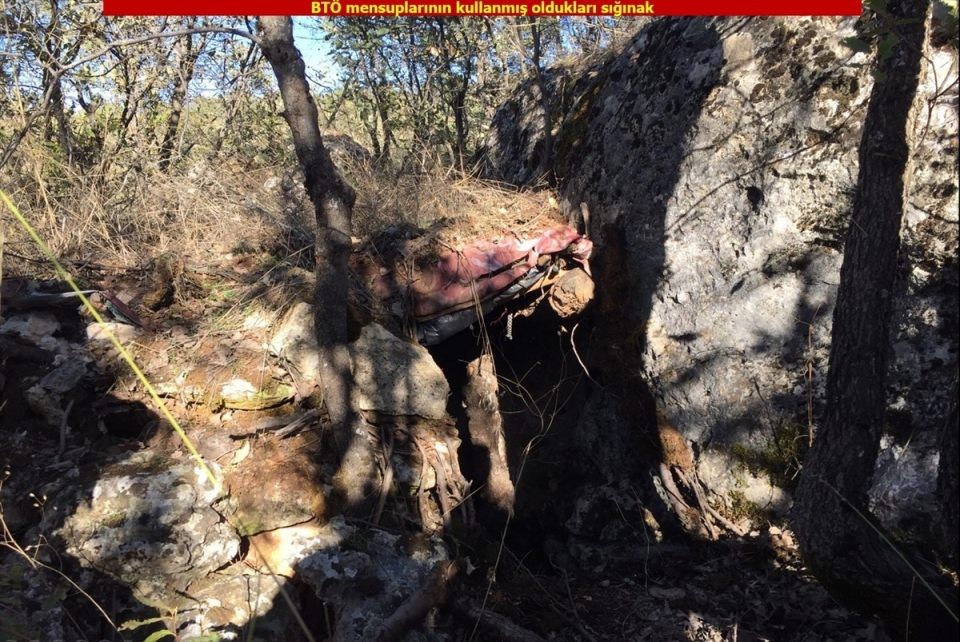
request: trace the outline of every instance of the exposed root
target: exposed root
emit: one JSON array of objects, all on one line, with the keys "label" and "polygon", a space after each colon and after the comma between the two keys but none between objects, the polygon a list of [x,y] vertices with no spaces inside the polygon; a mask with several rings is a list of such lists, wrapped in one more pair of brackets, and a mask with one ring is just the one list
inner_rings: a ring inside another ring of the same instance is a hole
[{"label": "exposed root", "polygon": [[[459,447],[459,438],[447,434],[439,435],[432,431],[429,435],[421,435],[406,429],[400,428],[408,435],[420,454],[421,463],[418,496],[418,509],[423,530],[428,532],[442,528],[448,531],[452,524],[452,513],[458,506],[463,508],[463,522],[472,523],[472,511],[468,498],[469,486],[460,469],[457,454]],[[425,484],[428,473],[428,467],[432,467],[436,476],[435,498],[436,504],[431,503]]]},{"label": "exposed root", "polygon": [[464,400],[469,421],[470,439],[474,448],[485,450],[488,467],[488,473],[483,492],[486,499],[506,513],[513,513],[515,489],[510,477],[507,459],[506,445],[503,432],[503,424],[498,397],[499,387],[494,367],[492,354],[487,352],[467,365],[467,380],[464,386]]},{"label": "exposed root", "polygon": [[430,610],[440,605],[446,601],[449,586],[457,575],[459,569],[457,563],[452,561],[440,562],[435,566],[427,583],[422,591],[411,596],[399,606],[395,612],[386,620],[376,638],[377,642],[390,642],[402,639],[407,632],[421,622]]},{"label": "exposed root", "polygon": [[393,451],[393,439],[392,432],[381,428],[382,468],[382,480],[380,494],[378,500],[372,519],[373,525],[378,525],[381,517],[394,480],[394,469],[391,462],[391,458]]},{"label": "exposed root", "polygon": [[479,622],[479,626],[487,631],[491,638],[517,642],[543,642],[544,638],[529,630],[513,622],[504,616],[483,608],[472,601],[459,596],[451,602],[454,612],[470,622]]}]

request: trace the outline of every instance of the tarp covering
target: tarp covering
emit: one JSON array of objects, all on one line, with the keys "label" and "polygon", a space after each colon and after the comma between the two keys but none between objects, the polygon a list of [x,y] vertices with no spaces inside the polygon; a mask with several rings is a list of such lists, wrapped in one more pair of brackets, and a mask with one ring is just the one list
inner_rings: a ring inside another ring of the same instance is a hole
[{"label": "tarp covering", "polygon": [[506,237],[494,240],[481,239],[457,251],[446,251],[434,263],[420,267],[415,266],[404,275],[397,269],[380,275],[374,281],[374,291],[382,298],[400,295],[410,302],[410,312],[415,320],[420,321],[466,308],[485,301],[512,285],[537,265],[541,257],[564,253],[587,268],[592,243],[570,226],[559,225],[542,231],[532,238]]}]

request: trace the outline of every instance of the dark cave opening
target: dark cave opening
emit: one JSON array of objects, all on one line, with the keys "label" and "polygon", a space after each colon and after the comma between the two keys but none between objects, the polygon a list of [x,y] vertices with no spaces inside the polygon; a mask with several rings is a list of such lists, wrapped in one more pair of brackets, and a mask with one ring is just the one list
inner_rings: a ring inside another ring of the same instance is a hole
[{"label": "dark cave opening", "polygon": [[[429,350],[448,379],[451,391],[447,410],[455,420],[462,442],[459,454],[461,469],[472,484],[477,520],[486,541],[497,542],[506,523],[507,512],[479,492],[490,476],[489,449],[474,441],[465,389],[468,383],[468,365],[485,353],[492,354],[497,378],[497,398],[510,477],[516,489],[513,513],[504,543],[508,550],[536,572],[555,573],[555,553],[566,549],[569,533],[566,526],[585,487],[597,484],[599,475],[590,457],[583,457],[584,441],[577,436],[587,401],[596,388],[585,365],[594,323],[589,313],[577,319],[562,319],[547,305],[533,305],[530,299],[515,302],[508,308],[490,315],[482,328],[479,323]],[[610,515],[598,519],[613,518],[618,508],[610,504]],[[574,350],[570,335],[583,344]]]}]

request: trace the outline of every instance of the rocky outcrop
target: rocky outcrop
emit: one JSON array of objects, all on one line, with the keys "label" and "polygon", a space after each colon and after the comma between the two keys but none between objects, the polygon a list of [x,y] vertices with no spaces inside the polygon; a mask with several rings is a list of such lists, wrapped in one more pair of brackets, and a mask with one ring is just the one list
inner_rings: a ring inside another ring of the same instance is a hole
[{"label": "rocky outcrop", "polygon": [[[363,327],[359,336],[351,346],[354,365],[355,403],[358,409],[388,415],[417,415],[425,418],[438,419],[445,417],[449,387],[442,372],[424,348],[400,339],[378,324],[372,323]],[[300,378],[311,386],[319,384],[320,353],[314,331],[313,305],[299,302],[289,310],[269,341],[269,347],[273,352],[289,361]]]},{"label": "rocky outcrop", "polygon": [[191,583],[230,563],[240,550],[240,538],[214,508],[219,493],[194,462],[176,462],[144,450],[106,470],[93,486],[88,497],[65,522],[59,533],[66,545],[66,551],[86,565],[108,574],[132,588],[138,599],[159,608],[178,610],[191,602],[182,595]]},{"label": "rocky outcrop", "polygon": [[[764,496],[761,508],[783,509],[789,503],[774,486],[789,486],[822,406],[832,315],[845,230],[857,177],[860,128],[872,86],[870,57],[846,47],[842,39],[857,35],[856,21],[827,19],[661,20],[645,26],[622,50],[585,68],[555,69],[551,75],[556,179],[565,210],[575,219],[585,202],[591,214],[590,234],[598,245],[600,290],[622,288],[615,312],[626,316],[619,335],[607,338],[632,350],[665,418],[702,452],[700,476],[732,505]],[[936,480],[935,446],[957,364],[957,51],[936,48],[930,52],[915,125],[910,135],[915,147],[910,204],[906,215],[889,387],[888,437],[878,465],[873,496],[879,515],[892,527],[930,512]],[[521,87],[498,112],[481,155],[489,176],[521,185],[533,179],[545,133],[536,111],[540,102],[533,84]],[[619,374],[599,363],[598,376],[615,377]],[[740,488],[721,484],[731,470]],[[609,252],[612,243],[623,247],[620,253]]]},{"label": "rocky outcrop", "polygon": [[[323,501],[316,483],[306,478],[290,455],[270,448],[244,467],[228,466],[222,493],[211,484],[194,461],[177,460],[146,449],[107,466],[99,477],[58,495],[48,526],[57,523],[62,506],[77,505],[54,533],[69,556],[131,588],[136,599],[165,614],[164,626],[185,639],[215,633],[231,640],[254,619],[259,632],[273,639],[299,639],[299,627],[280,592],[298,596],[294,577],[330,607],[335,623],[335,640],[371,640],[402,602],[424,589],[436,564],[449,558],[440,536],[415,535],[405,539],[382,530],[349,525],[341,515],[325,520]],[[215,475],[222,475],[220,467],[211,465]],[[258,479],[245,479],[253,471]]]},{"label": "rocky outcrop", "polygon": [[[431,572],[436,564],[449,558],[446,549],[439,537],[420,537],[404,538],[376,529],[359,529],[337,519],[327,527],[336,530],[341,536],[340,546],[333,548],[317,548],[299,562],[298,569],[300,578],[316,592],[317,597],[337,606],[333,639],[348,641],[376,640],[385,622],[408,598],[425,589]],[[412,631],[408,640],[433,639]]]},{"label": "rocky outcrop", "polygon": [[[0,388],[18,413],[5,415],[5,426],[22,425],[5,444],[22,447],[24,437],[43,433],[32,426],[50,428],[44,447],[31,446],[25,465],[0,470],[0,511],[6,535],[43,543],[37,559],[64,568],[65,576],[91,594],[101,589],[122,593],[135,617],[117,623],[140,639],[166,631],[182,639],[239,639],[255,626],[259,639],[305,639],[297,616],[322,599],[329,625],[342,640],[368,639],[388,624],[397,607],[426,587],[437,566],[449,556],[439,536],[399,537],[377,527],[348,525],[329,496],[339,463],[324,437],[320,408],[291,407],[295,391],[307,398],[316,379],[317,350],[311,305],[296,304],[273,333],[258,320],[221,342],[214,354],[199,352],[181,365],[180,376],[156,386],[218,482],[214,484],[165,423],[140,404],[129,383],[109,396],[98,389],[115,354],[102,330],[154,346],[170,346],[151,331],[114,324],[82,324],[74,309],[62,319],[43,310],[11,316],[0,329],[6,366],[23,354],[17,378],[0,378]],[[352,345],[358,407],[382,422],[379,433],[398,447],[384,451],[397,471],[370,490],[380,502],[376,522],[386,510],[433,516],[432,530],[445,525],[441,509],[462,501],[468,490],[456,466],[436,472],[448,459],[455,465],[459,442],[445,413],[449,385],[425,349],[397,338],[380,326],[368,325]],[[11,631],[57,639],[76,626],[68,607],[53,603],[76,591],[41,578],[29,555],[0,558],[0,588],[18,591]],[[286,360],[281,368],[265,364],[262,352],[250,359],[251,349],[269,346]],[[109,436],[92,448],[88,436],[109,432]],[[133,439],[124,440],[111,433],[120,424]],[[95,415],[91,426],[77,410]],[[96,392],[97,404],[84,404]]]},{"label": "rocky outcrop", "polygon": [[425,348],[401,340],[377,324],[369,324],[362,329],[360,337],[350,346],[354,359],[357,405],[362,410],[369,410],[388,415],[416,415],[426,418],[439,419],[446,416],[446,407],[449,386],[442,372]]}]

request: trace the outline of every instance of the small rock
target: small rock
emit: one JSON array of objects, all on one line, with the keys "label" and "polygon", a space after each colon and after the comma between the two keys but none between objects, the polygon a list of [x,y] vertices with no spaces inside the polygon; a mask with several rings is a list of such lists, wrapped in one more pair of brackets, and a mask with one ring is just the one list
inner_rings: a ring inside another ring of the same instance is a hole
[{"label": "small rock", "polygon": [[38,384],[51,392],[59,394],[65,394],[73,390],[87,373],[86,363],[82,358],[64,361],[61,365],[48,373],[42,378]]},{"label": "small rock", "polygon": [[45,312],[37,312],[33,313],[13,315],[0,326],[0,333],[16,335],[35,344],[45,337],[49,337],[60,330],[60,324],[52,314]]},{"label": "small rock", "polygon": [[[365,530],[355,529],[336,547],[318,547],[297,565],[298,577],[315,591],[318,597],[326,603],[336,605],[334,640],[357,641],[374,639],[386,620],[404,600],[423,590],[436,564],[449,558],[441,539],[435,537],[426,539],[414,552],[409,551],[409,544],[396,535],[373,529]],[[342,531],[348,527],[338,516],[328,525]]]},{"label": "small rock", "polygon": [[65,361],[45,375],[39,382],[24,391],[24,397],[28,405],[33,412],[44,419],[47,424],[52,427],[58,427],[64,422],[64,397],[77,388],[81,381],[87,375],[86,361],[82,358],[78,358]]},{"label": "small rock", "polygon": [[679,600],[686,596],[686,592],[684,589],[675,587],[676,588],[659,587],[651,586],[649,589],[649,593],[652,597],[669,601]]},{"label": "small rock", "polygon": [[243,410],[260,410],[274,407],[290,401],[294,396],[294,391],[291,386],[271,381],[259,388],[248,381],[240,378],[235,378],[221,386],[221,394],[223,405],[228,408]]},{"label": "small rock", "polygon": [[309,304],[300,301],[287,311],[269,342],[269,349],[275,354],[286,359],[298,372],[301,377],[314,384],[320,384],[320,355],[315,333],[314,308]]},{"label": "small rock", "polygon": [[561,318],[568,318],[582,313],[594,298],[595,288],[593,279],[582,269],[575,269],[563,273],[550,291],[550,305]]},{"label": "small rock", "polygon": [[106,322],[104,323],[92,323],[87,326],[86,331],[86,335],[89,342],[96,343],[112,343],[110,336],[111,334],[119,340],[121,344],[126,344],[136,339],[140,333],[139,329],[134,326],[126,324],[114,322]]}]

